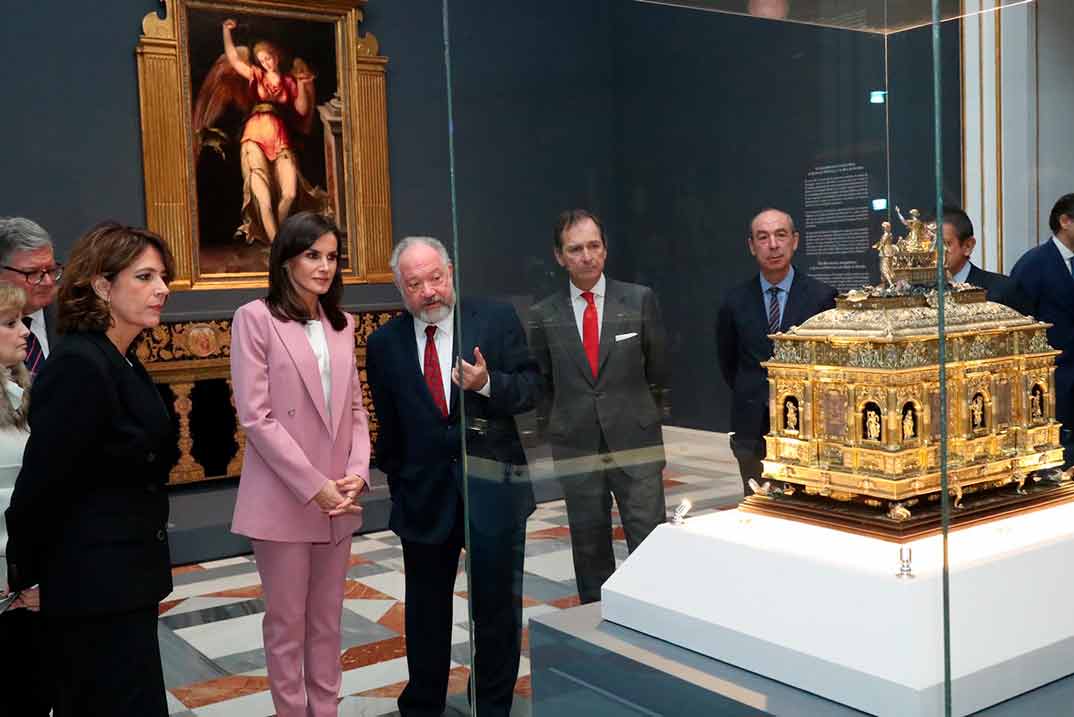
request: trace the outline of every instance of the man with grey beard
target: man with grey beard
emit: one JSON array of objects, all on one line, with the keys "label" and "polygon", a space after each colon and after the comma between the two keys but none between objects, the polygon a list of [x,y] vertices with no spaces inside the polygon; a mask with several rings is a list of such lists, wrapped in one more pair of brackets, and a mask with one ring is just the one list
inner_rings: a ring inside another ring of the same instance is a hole
[{"label": "man with grey beard", "polygon": [[[394,248],[390,264],[407,311],[374,332],[368,340],[367,373],[379,427],[375,447],[375,463],[387,476],[392,502],[389,526],[401,538],[405,575],[405,626],[409,682],[397,701],[402,716],[443,714],[451,656],[452,600],[460,553],[465,544],[469,557],[471,606],[474,626],[476,694],[471,696],[479,715],[509,716],[519,665],[522,619],[521,606],[525,524],[535,505],[524,454],[513,416],[533,409],[540,380],[519,320],[511,306],[473,298],[456,303],[452,264],[442,243],[429,237],[407,237]],[[467,476],[463,472],[461,408],[466,416]],[[464,500],[469,504],[469,526],[464,519]]]}]

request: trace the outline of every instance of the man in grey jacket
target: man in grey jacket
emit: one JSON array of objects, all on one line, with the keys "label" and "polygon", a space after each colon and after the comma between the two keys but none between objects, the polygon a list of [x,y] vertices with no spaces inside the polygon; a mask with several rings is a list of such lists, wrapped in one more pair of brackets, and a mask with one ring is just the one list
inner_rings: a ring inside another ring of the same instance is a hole
[{"label": "man in grey jacket", "polygon": [[611,280],[603,272],[608,247],[598,217],[584,210],[562,212],[554,229],[554,256],[570,277],[566,287],[535,305],[531,343],[543,377],[544,389],[538,415],[543,435],[550,444],[566,500],[576,579],[582,604],[600,600],[600,587],[616,568],[612,546],[611,499],[615,497],[629,551],[633,551],[666,516],[662,475],[665,459],[661,428],[667,372],[664,348],[664,334],[656,295],[648,287]]}]

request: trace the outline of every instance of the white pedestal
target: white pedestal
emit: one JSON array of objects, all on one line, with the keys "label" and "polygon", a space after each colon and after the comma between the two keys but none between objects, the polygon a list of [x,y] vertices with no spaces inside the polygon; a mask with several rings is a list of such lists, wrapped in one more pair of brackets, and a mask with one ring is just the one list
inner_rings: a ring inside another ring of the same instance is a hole
[{"label": "white pedestal", "polygon": [[[914,579],[900,579],[897,544],[782,519],[745,513],[736,510],[690,519],[683,526],[660,525],[603,586],[603,618],[872,714],[908,717],[943,714],[942,542],[939,536],[912,541]],[[1074,672],[1074,516],[1073,503],[955,531],[949,537],[950,605],[953,715],[967,715]]]}]

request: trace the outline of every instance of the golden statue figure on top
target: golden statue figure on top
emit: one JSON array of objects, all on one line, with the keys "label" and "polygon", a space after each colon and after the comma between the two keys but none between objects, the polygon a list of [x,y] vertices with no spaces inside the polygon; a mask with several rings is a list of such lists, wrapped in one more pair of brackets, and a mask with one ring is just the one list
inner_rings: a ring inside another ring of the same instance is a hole
[{"label": "golden statue figure on top", "polygon": [[872,248],[876,249],[880,256],[880,270],[882,278],[886,283],[888,287],[893,287],[897,281],[893,271],[892,260],[898,249],[893,239],[890,222],[885,221],[881,224],[883,231],[881,238]]},{"label": "golden statue figure on top", "polygon": [[936,230],[936,222],[927,223],[921,220],[919,209],[910,209],[910,219],[908,220],[903,216],[898,206],[896,206],[896,214],[909,233],[899,241],[900,249],[910,252],[930,252],[935,250]]}]

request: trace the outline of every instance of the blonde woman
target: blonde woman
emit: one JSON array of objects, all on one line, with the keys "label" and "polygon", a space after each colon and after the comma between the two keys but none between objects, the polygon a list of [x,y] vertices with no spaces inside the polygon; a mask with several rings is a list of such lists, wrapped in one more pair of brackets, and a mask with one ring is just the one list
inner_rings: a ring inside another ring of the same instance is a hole
[{"label": "blonde woman", "polygon": [[[7,283],[0,283],[0,410],[0,599],[11,597],[7,592],[7,572],[3,557],[6,553],[7,531],[2,512],[9,504],[15,481],[21,467],[25,445],[29,435],[27,421],[30,375],[23,362],[26,355],[29,330],[20,320],[27,299],[22,289]],[[38,612],[38,589],[34,587],[19,593],[0,617],[0,645],[22,645],[22,657],[10,661],[0,677],[0,714],[23,715],[27,717],[48,716],[51,707],[40,648],[44,646]]]}]

